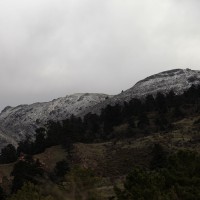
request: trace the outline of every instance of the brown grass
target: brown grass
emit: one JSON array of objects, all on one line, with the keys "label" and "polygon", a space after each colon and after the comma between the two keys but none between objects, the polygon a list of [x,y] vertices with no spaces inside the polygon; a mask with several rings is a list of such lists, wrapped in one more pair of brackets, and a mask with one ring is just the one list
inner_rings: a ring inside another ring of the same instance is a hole
[{"label": "brown grass", "polygon": [[58,162],[66,158],[67,154],[64,149],[60,146],[52,146],[54,147],[47,148],[43,153],[35,155],[34,157],[35,159],[39,159],[41,162],[45,164],[45,166],[48,171],[52,171],[54,168],[57,162]]}]

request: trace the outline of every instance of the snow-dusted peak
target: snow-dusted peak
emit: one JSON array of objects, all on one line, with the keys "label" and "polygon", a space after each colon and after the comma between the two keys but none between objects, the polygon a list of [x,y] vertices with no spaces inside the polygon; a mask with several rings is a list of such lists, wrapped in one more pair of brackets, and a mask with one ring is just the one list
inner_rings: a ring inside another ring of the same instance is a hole
[{"label": "snow-dusted peak", "polygon": [[[5,137],[8,141],[18,141],[24,138],[26,134],[32,135],[35,133],[35,129],[39,126],[46,123],[47,121],[52,120],[56,121],[65,119],[73,115],[77,116],[85,110],[90,108],[97,104],[102,102],[110,96],[105,94],[87,93],[79,93],[77,94],[69,95],[47,102],[40,103],[40,102],[29,105],[20,105],[16,107],[7,107],[0,113],[0,145],[5,142]],[[2,137],[2,143],[1,141]]]},{"label": "snow-dusted peak", "polygon": [[180,94],[190,87],[191,87],[193,83],[195,85],[200,84],[200,71],[193,70],[186,68],[188,69],[176,69],[162,72],[146,78],[142,80],[137,83],[131,88],[125,92],[122,96],[126,96],[127,95],[132,97],[132,96],[141,98],[149,94],[155,95],[159,92],[164,93],[170,92],[168,91],[173,90],[176,94]]},{"label": "snow-dusted peak", "polygon": [[[155,96],[158,92],[165,93],[163,94],[170,92],[172,89],[176,94],[180,94],[182,93],[186,90],[190,88],[193,84],[195,85],[200,84],[200,71],[193,70],[186,68],[188,69],[175,69],[167,71],[162,72],[148,77],[136,83],[134,86],[127,90],[101,103],[96,105],[92,108],[91,112],[99,114],[102,108],[104,108],[108,105],[114,105],[117,103],[121,104],[121,103],[130,101],[133,98],[139,98],[141,99],[150,94]],[[88,109],[87,112],[89,112]]]},{"label": "snow-dusted peak", "polygon": [[102,94],[78,93],[64,97],[59,98],[49,102],[40,103],[36,103],[29,105],[20,105],[16,107],[6,107],[0,114],[0,148],[1,144],[5,144],[5,141],[14,143],[22,139],[27,134],[33,135],[37,127],[45,123],[49,120],[62,120],[67,118],[73,115],[81,117],[90,112],[95,113],[100,113],[101,109],[106,107],[108,105],[113,105],[117,103],[122,103],[125,101],[129,101],[133,98],[143,98],[150,94],[155,95],[159,92],[164,93],[168,93],[171,89],[177,94],[181,94],[193,84],[195,85],[200,84],[200,71],[198,71],[187,69],[175,69],[173,70],[165,71],[148,77],[138,82],[131,88],[117,95],[113,96]]}]

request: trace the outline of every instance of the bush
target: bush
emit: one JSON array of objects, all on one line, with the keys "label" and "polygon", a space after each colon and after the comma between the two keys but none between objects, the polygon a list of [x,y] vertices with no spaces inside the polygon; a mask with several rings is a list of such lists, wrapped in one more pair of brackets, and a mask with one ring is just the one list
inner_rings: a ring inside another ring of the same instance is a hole
[{"label": "bush", "polygon": [[11,196],[8,200],[55,200],[50,196],[46,196],[42,195],[39,189],[39,187],[34,185],[35,184],[29,183],[28,183],[24,184],[24,185],[21,190],[20,190],[15,194]]},{"label": "bush", "polygon": [[167,161],[167,154],[163,147],[159,144],[155,144],[152,151],[152,157],[153,155],[150,165],[151,165],[150,168],[153,169],[157,169],[166,167]]},{"label": "bush", "polygon": [[69,163],[65,160],[64,160],[57,162],[54,170],[54,171],[56,175],[56,176],[60,177],[64,177],[62,176],[66,175],[66,173],[70,170],[69,165]]},{"label": "bush", "polygon": [[9,163],[14,162],[17,160],[17,153],[16,148],[11,144],[9,144],[1,150],[0,162],[1,164],[5,164]]},{"label": "bush", "polygon": [[83,200],[85,199],[89,200],[102,199],[96,189],[98,180],[97,179],[92,171],[88,169],[83,169],[78,167],[74,167],[66,177],[66,180],[68,184],[68,187],[66,187],[66,191],[68,192],[71,197],[71,199]]},{"label": "bush", "polygon": [[5,200],[6,199],[6,195],[2,187],[0,187],[0,200]]},{"label": "bush", "polygon": [[141,199],[147,200],[164,199],[163,188],[164,190],[164,177],[158,173],[156,172],[150,172],[139,168],[135,168],[127,177],[124,186],[124,190],[120,190],[119,188],[115,188],[115,191],[117,195],[117,199],[120,200],[132,199],[135,200],[143,200]]},{"label": "bush", "polygon": [[118,200],[124,200],[128,199],[132,200],[143,199],[153,200],[157,199],[168,200],[175,200],[179,199],[184,200],[200,200],[200,156],[196,153],[188,151],[180,151],[172,155],[168,158],[165,168],[161,169],[159,167],[156,171],[155,169],[151,171],[138,168],[136,168],[128,175],[124,184],[124,189],[120,190],[119,188],[115,188],[116,195]]},{"label": "bush", "polygon": [[27,182],[31,182],[35,184],[36,184],[40,181],[39,180],[38,178],[42,176],[44,172],[44,171],[39,161],[35,161],[31,158],[33,157],[26,157],[25,160],[22,160],[15,164],[13,171],[11,173],[12,176],[14,176],[12,187],[12,192],[16,192],[18,190]]}]

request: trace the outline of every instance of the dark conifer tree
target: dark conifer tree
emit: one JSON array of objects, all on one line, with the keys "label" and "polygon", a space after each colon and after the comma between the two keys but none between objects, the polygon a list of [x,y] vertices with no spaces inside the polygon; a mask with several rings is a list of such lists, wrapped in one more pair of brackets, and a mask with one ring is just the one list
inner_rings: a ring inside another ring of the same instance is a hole
[{"label": "dark conifer tree", "polygon": [[142,100],[136,99],[135,98],[133,99],[129,102],[129,108],[131,111],[132,115],[138,115],[145,110],[144,109],[144,108],[141,101]]},{"label": "dark conifer tree", "polygon": [[36,138],[34,144],[34,153],[40,153],[44,151],[46,147],[46,129],[44,128],[38,128],[36,131]]},{"label": "dark conifer tree", "polygon": [[0,187],[0,200],[5,200],[6,198],[6,194],[3,189],[4,188]]},{"label": "dark conifer tree", "polygon": [[154,170],[159,168],[163,168],[166,167],[167,161],[167,154],[163,147],[159,144],[155,144],[152,151],[152,159],[150,165],[151,165],[150,168]]},{"label": "dark conifer tree", "polygon": [[161,93],[157,93],[155,101],[156,101],[157,108],[160,113],[165,113],[167,110],[166,101],[165,96]]},{"label": "dark conifer tree", "polygon": [[176,106],[178,102],[176,100],[176,96],[173,90],[171,90],[166,96],[166,102],[167,100],[168,107],[172,107]]},{"label": "dark conifer tree", "polygon": [[121,123],[122,121],[122,110],[120,105],[116,104],[117,105],[113,106],[108,105],[106,108],[102,110],[101,117],[101,121],[103,122],[104,126],[104,131],[107,132],[111,132],[113,127],[114,126],[115,126]]},{"label": "dark conifer tree", "polygon": [[155,120],[155,124],[157,128],[158,126],[158,130],[164,131],[170,128],[170,124],[164,114],[162,114],[158,115],[158,116]]},{"label": "dark conifer tree", "polygon": [[184,92],[184,96],[185,96],[187,102],[190,103],[195,103],[198,98],[198,93],[195,85],[192,85],[188,90]]},{"label": "dark conifer tree", "polygon": [[24,153],[26,154],[33,155],[34,153],[34,143],[30,136],[28,135],[27,134],[26,138],[18,143],[17,154],[20,155],[20,153]]},{"label": "dark conifer tree", "polygon": [[129,127],[134,128],[135,128],[135,121],[133,117],[129,117],[131,118],[128,118],[128,123]]},{"label": "dark conifer tree", "polygon": [[146,111],[151,111],[155,109],[155,100],[153,96],[152,95],[148,95],[145,99],[145,105]]},{"label": "dark conifer tree", "polygon": [[12,185],[12,192],[14,193],[18,190],[27,182],[31,182],[35,184],[37,184],[39,181],[39,177],[42,177],[44,173],[44,171],[39,161],[34,161],[31,156],[28,156],[23,159],[25,160],[20,160],[19,162],[15,164],[13,171],[11,172],[11,176],[15,176],[14,177]]},{"label": "dark conifer tree", "polygon": [[0,161],[0,162],[4,164],[14,162],[17,160],[17,153],[16,148],[11,144],[9,144],[1,150]]},{"label": "dark conifer tree", "polygon": [[146,114],[147,113],[141,113],[139,116],[138,121],[139,119],[138,126],[138,127],[142,129],[147,127],[149,124],[149,120]]},{"label": "dark conifer tree", "polygon": [[57,161],[54,171],[54,173],[57,175],[55,176],[62,177],[65,175],[66,175],[66,174],[70,169],[69,164],[66,160],[63,160],[58,162]]}]

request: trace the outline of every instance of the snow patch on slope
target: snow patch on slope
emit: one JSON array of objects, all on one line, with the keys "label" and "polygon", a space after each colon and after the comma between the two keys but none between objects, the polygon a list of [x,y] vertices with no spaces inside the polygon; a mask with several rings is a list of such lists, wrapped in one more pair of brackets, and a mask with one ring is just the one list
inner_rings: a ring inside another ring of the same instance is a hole
[{"label": "snow patch on slope", "polygon": [[102,108],[104,108],[108,105],[114,105],[118,103],[121,104],[126,101],[127,102],[134,98],[143,98],[150,94],[155,96],[159,92],[163,93],[167,93],[172,89],[176,94],[180,94],[192,86],[193,83],[195,85],[200,84],[200,71],[198,71],[187,69],[175,69],[168,71],[162,72],[146,78],[142,80],[137,83],[131,88],[117,95],[113,96],[102,94],[88,94],[90,93],[68,95],[68,96],[56,99],[50,102],[40,103],[35,103],[31,105],[20,105],[16,107],[6,107],[0,114],[0,147],[7,143],[12,143],[14,144],[18,141],[23,139],[27,134],[31,135],[35,135],[35,129],[50,120],[56,121],[61,120],[68,118],[72,115],[79,116],[83,117],[86,114],[90,112],[99,114]]},{"label": "snow patch on slope", "polygon": [[16,107],[7,107],[1,112],[0,117],[0,138],[4,141],[12,142],[13,143],[17,143],[15,142],[21,140],[27,135],[35,135],[35,129],[50,120],[56,121],[61,120],[68,118],[72,115],[76,116],[83,112],[86,109],[88,109],[101,102],[105,101],[106,98],[109,98],[109,95],[103,94],[93,94],[85,93],[83,94],[79,93],[77,94],[69,95],[65,97],[59,98],[49,102],[40,103],[36,103],[29,105],[20,105]]},{"label": "snow patch on slope", "polygon": [[123,102],[127,102],[131,100],[133,98],[137,98],[141,99],[146,97],[147,95],[151,95],[155,96],[158,92],[166,94],[172,90],[177,94],[181,94],[192,86],[192,84],[196,85],[200,84],[200,71],[193,70],[189,69],[175,69],[173,70],[165,71],[148,77],[138,82],[131,88],[125,91],[118,95],[115,95],[114,97],[94,106],[91,111],[87,110],[84,113],[91,112],[99,114],[102,108],[104,108],[108,105],[122,104]]}]

